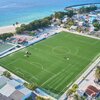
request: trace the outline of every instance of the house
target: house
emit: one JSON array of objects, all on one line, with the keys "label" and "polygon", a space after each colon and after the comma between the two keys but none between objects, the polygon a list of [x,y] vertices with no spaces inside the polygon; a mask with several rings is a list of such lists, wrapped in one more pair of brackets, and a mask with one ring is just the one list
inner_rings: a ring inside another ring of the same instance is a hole
[{"label": "house", "polygon": [[17,86],[18,88],[21,84],[22,86],[22,84],[14,80],[11,80],[7,83],[10,85],[16,89],[17,89]]},{"label": "house", "polygon": [[100,90],[99,90],[95,87],[91,85],[89,85],[86,90],[85,93],[88,97],[95,98],[100,98]]},{"label": "house", "polygon": [[9,79],[4,76],[0,76],[0,89],[5,86],[10,79]]},{"label": "house", "polygon": [[72,26],[71,25],[70,30],[72,30],[76,31],[77,27],[78,26]]},{"label": "house", "polygon": [[0,95],[0,100],[12,100],[9,96],[9,98],[1,94]]},{"label": "house", "polygon": [[17,90],[13,92],[9,97],[14,100],[22,100],[22,99],[24,96],[24,94]]},{"label": "house", "polygon": [[9,97],[16,89],[10,85],[8,84],[5,85],[5,86],[0,89],[0,93],[6,96],[7,97]]},{"label": "house", "polygon": [[21,81],[21,83],[18,81],[14,79],[8,79],[8,78],[4,76],[0,76],[0,100],[24,100],[30,96],[32,95],[32,91],[25,87]]}]

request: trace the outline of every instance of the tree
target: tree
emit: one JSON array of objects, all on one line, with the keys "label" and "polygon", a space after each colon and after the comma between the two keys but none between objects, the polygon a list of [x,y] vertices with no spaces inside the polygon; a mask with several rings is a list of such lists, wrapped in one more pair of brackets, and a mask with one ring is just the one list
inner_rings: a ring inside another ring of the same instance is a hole
[{"label": "tree", "polygon": [[96,31],[100,30],[100,25],[99,21],[95,20],[93,23],[94,28],[95,26],[95,31]]},{"label": "tree", "polygon": [[71,96],[69,95],[73,94],[73,90],[71,89],[69,89],[66,94],[67,96]]},{"label": "tree", "polygon": [[4,42],[7,38],[9,38],[13,36],[13,33],[3,33],[5,34],[0,34],[0,40],[1,38]]},{"label": "tree", "polygon": [[35,33],[36,32],[33,31],[29,32],[29,35],[33,36]]},{"label": "tree", "polygon": [[79,9],[78,12],[78,13],[82,14],[85,13],[89,13],[89,12],[97,10],[97,6],[93,5],[92,5],[88,7],[84,7],[84,6]]},{"label": "tree", "polygon": [[58,19],[62,19],[64,16],[65,14],[66,16],[66,12],[55,12],[54,17]]},{"label": "tree", "polygon": [[84,97],[80,97],[78,94],[74,94],[73,99],[74,100],[85,100],[85,98]]},{"label": "tree", "polygon": [[97,68],[95,72],[95,76],[99,81],[100,79],[100,68]]},{"label": "tree", "polygon": [[73,15],[75,15],[74,11],[72,10],[68,10],[67,15],[70,19],[71,17],[72,19]]},{"label": "tree", "polygon": [[3,74],[5,76],[8,78],[11,78],[11,74],[7,71],[4,71]]},{"label": "tree", "polygon": [[47,17],[42,19],[36,20],[26,25],[24,24],[19,27],[16,28],[16,33],[20,34],[24,32],[25,31],[32,31],[36,30],[40,28],[48,27],[51,23],[51,21],[52,17],[50,16],[51,17]]},{"label": "tree", "polygon": [[31,90],[35,90],[37,86],[36,84],[32,83],[24,83],[24,86]]},{"label": "tree", "polygon": [[77,88],[78,90],[78,85],[76,84],[75,83],[72,87],[73,92],[76,92]]}]

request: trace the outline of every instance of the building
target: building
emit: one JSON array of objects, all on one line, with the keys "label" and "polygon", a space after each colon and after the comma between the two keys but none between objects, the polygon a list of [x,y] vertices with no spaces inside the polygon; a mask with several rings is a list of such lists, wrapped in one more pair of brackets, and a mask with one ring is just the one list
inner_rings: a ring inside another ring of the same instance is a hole
[{"label": "building", "polygon": [[100,98],[100,90],[95,87],[91,85],[89,85],[86,90],[85,92],[86,96],[88,96],[90,98]]},{"label": "building", "polygon": [[7,78],[8,77],[2,76],[0,76],[0,100],[24,100],[32,95],[33,95],[32,91],[27,88],[23,85],[23,83],[13,79],[12,80]]}]

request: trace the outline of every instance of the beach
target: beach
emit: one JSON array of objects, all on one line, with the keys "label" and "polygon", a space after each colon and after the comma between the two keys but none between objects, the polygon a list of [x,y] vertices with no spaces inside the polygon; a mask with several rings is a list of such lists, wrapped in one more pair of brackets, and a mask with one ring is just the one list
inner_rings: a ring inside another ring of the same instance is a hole
[{"label": "beach", "polygon": [[13,34],[16,30],[16,27],[20,27],[21,24],[14,26],[12,25],[0,27],[0,34],[12,32]]},{"label": "beach", "polygon": [[[26,0],[22,0],[19,2],[18,0],[14,0],[12,3],[12,0],[7,0],[4,2],[5,1],[1,1],[0,6],[0,34],[5,33],[11,32],[15,32],[16,26],[14,26],[12,25],[16,23],[15,22],[23,23],[24,24],[29,23],[35,20],[41,19],[47,16],[49,16],[55,12],[56,11],[64,11],[64,8],[67,6],[72,5],[85,3],[89,3],[90,1],[93,2],[99,2],[99,0],[87,0],[89,1],[84,0],[82,1],[78,0],[79,1],[77,2],[73,2],[73,0],[67,1],[66,3],[66,0],[43,0],[43,2],[39,3],[41,1],[37,0],[30,0],[30,2]],[[76,1],[78,1],[76,0],[74,0]]]},{"label": "beach", "polygon": [[79,4],[94,2],[96,3],[100,2],[100,0],[81,0],[83,1],[79,0],[42,0],[41,4],[40,1],[41,0],[20,0],[22,1],[16,0],[2,0],[0,3],[0,27],[5,26],[13,25],[15,22],[24,23],[28,23],[33,21],[34,20],[41,19],[50,15],[57,11],[64,11],[64,8],[68,6]]}]

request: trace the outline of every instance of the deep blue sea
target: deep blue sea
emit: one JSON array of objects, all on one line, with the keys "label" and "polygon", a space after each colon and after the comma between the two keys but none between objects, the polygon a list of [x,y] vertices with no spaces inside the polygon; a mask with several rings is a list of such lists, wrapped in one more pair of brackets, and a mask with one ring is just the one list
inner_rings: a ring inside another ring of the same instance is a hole
[{"label": "deep blue sea", "polygon": [[100,0],[0,0],[0,26],[4,26],[11,25],[16,22],[23,23],[27,23],[32,21],[33,20],[42,18],[48,16],[56,11],[60,11],[64,10],[65,7],[70,5],[79,4],[85,3],[100,2]]}]

